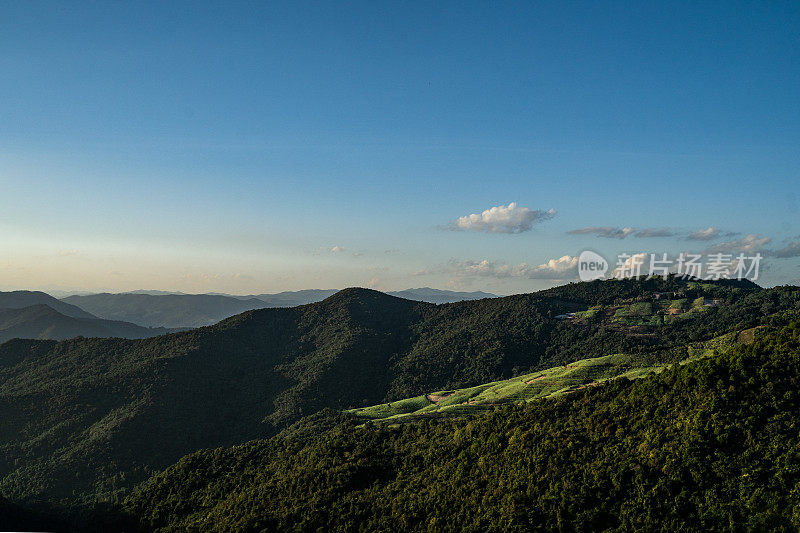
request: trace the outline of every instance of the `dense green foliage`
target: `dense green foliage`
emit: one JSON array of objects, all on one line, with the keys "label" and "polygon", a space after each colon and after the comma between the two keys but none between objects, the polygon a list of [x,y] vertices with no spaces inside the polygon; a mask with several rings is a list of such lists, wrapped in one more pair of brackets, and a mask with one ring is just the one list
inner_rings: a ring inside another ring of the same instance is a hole
[{"label": "dense green foliage", "polygon": [[800,528],[800,322],[724,355],[674,367],[640,381],[617,380],[557,399],[507,407],[480,417],[400,425],[394,428],[354,427],[346,422],[320,433],[313,431],[320,418],[274,439],[194,453],[139,488],[126,502],[130,516],[141,517],[143,529],[165,531],[389,531],[406,530],[429,531],[794,531]]},{"label": "dense green foliage", "polygon": [[[641,360],[678,361],[687,358],[686,343],[769,322],[780,323],[799,308],[800,292],[794,287],[765,290],[715,285],[690,287],[685,281],[656,279],[575,284],[545,292],[437,306],[400,299],[364,289],[343,290],[325,301],[300,307],[249,311],[210,327],[143,340],[103,339],[75,339],[61,342],[17,340],[0,345],[0,494],[15,501],[41,500],[70,504],[112,500],[155,472],[199,449],[233,445],[253,439],[268,438],[296,420],[325,408],[345,409],[416,396],[434,391],[470,387],[579,360],[616,353],[632,354]],[[691,299],[712,292],[722,303],[692,318],[654,327],[625,327],[600,318],[579,324],[553,318],[562,313],[587,309],[590,304],[621,302],[675,286]]]}]

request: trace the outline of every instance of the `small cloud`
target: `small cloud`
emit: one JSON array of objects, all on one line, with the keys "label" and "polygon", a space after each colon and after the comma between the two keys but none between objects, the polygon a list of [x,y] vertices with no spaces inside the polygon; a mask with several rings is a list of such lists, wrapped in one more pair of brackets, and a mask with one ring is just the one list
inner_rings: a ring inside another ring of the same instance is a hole
[{"label": "small cloud", "polygon": [[585,227],[568,232],[569,234],[576,235],[580,235],[593,234],[603,238],[608,238],[623,239],[635,232],[634,228],[628,227],[623,228],[605,227]]},{"label": "small cloud", "polygon": [[368,281],[367,286],[369,288],[373,288],[373,289],[378,287],[380,281],[378,277],[373,277]]},{"label": "small cloud", "polygon": [[743,237],[745,238],[720,243],[707,249],[705,253],[743,253],[754,254],[760,252],[765,252],[765,246],[771,242],[771,238],[753,234]]},{"label": "small cloud", "polygon": [[363,253],[357,252],[353,252],[352,255],[354,257],[359,257],[363,256]]},{"label": "small cloud", "polygon": [[709,227],[707,228],[698,230],[688,235],[687,239],[691,240],[706,241],[711,240],[715,238],[719,235],[719,229],[715,227]]},{"label": "small cloud", "polygon": [[677,234],[673,230],[666,228],[647,228],[637,231],[634,235],[634,237],[641,238],[660,238],[673,237]]},{"label": "small cloud", "polygon": [[76,255],[80,252],[76,249],[73,249],[69,250],[59,250],[58,255],[61,256],[71,256]]},{"label": "small cloud", "polygon": [[774,252],[774,256],[778,258],[789,258],[800,257],[800,240],[795,240],[788,243],[785,247]]},{"label": "small cloud", "polygon": [[717,238],[728,237],[732,237],[740,234],[736,232],[722,232],[718,227],[708,227],[708,228],[695,231],[686,236],[686,239],[700,241],[709,241]]},{"label": "small cloud", "polygon": [[347,249],[344,247],[336,245],[329,249],[330,253],[338,253],[345,252]]},{"label": "small cloud", "polygon": [[472,214],[461,217],[451,223],[449,227],[454,230],[484,232],[489,233],[504,233],[508,234],[525,232],[531,230],[534,224],[553,218],[557,214],[553,208],[547,211],[539,210],[532,210],[526,207],[519,207],[516,202],[512,202],[507,206],[503,205],[490,208],[479,214]]}]

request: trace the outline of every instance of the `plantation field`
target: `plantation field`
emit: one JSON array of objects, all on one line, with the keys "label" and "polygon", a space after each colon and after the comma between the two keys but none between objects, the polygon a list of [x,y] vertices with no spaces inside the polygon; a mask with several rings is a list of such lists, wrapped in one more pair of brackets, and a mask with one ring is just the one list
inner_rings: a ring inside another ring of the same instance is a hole
[{"label": "plantation field", "polygon": [[[613,379],[623,378],[638,379],[662,371],[674,361],[674,353],[663,352],[665,362],[655,363],[640,355],[616,354],[579,360],[568,364],[504,380],[487,383],[472,387],[452,390],[441,390],[410,398],[346,411],[366,421],[409,421],[421,417],[456,416],[491,410],[502,404],[525,402],[541,398],[563,395]],[[752,342],[755,336],[755,329],[731,333],[702,342],[688,344],[682,354],[686,355],[677,364],[683,364],[720,353],[739,342]]]}]

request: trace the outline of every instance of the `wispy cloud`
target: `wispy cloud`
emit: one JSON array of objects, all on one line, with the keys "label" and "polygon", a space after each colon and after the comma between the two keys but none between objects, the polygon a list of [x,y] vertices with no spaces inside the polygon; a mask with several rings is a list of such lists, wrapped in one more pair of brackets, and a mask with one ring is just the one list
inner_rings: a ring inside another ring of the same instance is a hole
[{"label": "wispy cloud", "polygon": [[576,229],[567,233],[574,235],[582,235],[593,234],[599,237],[608,238],[623,239],[632,234],[635,230],[631,227],[618,228],[605,226],[603,227],[588,227]]},{"label": "wispy cloud", "polygon": [[793,240],[784,247],[774,252],[774,256],[778,258],[789,258],[800,257],[800,240]]},{"label": "wispy cloud", "polygon": [[494,233],[521,233],[531,230],[534,224],[553,218],[557,214],[554,209],[546,210],[532,210],[526,207],[519,207],[516,202],[512,202],[507,206],[503,205],[490,208],[479,214],[472,214],[460,217],[451,223],[448,227],[455,230]]},{"label": "wispy cloud", "polygon": [[739,239],[723,242],[712,246],[707,249],[705,253],[745,253],[752,254],[760,252],[768,252],[765,247],[773,240],[769,237],[764,237],[760,235],[753,235],[751,234]]},{"label": "wispy cloud", "polygon": [[700,229],[687,235],[685,239],[700,241],[709,241],[718,238],[731,237],[739,234],[735,232],[722,232],[719,228],[711,226],[705,229]]},{"label": "wispy cloud", "polygon": [[674,230],[667,228],[644,228],[646,229],[638,230],[634,235],[634,237],[641,238],[661,238],[672,237],[676,236],[676,232]]}]

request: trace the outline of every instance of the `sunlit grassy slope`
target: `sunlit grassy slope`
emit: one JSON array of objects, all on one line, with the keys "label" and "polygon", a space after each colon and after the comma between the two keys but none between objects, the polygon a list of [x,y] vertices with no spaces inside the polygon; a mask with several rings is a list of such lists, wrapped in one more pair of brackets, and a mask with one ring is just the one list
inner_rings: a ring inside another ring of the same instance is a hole
[{"label": "sunlit grassy slope", "polygon": [[[403,421],[418,417],[468,414],[492,409],[501,404],[528,401],[540,398],[565,394],[612,379],[620,378],[637,379],[654,372],[661,372],[668,364],[647,363],[642,356],[621,353],[593,358],[589,358],[504,380],[487,383],[473,387],[451,390],[441,390],[403,400],[354,409],[346,411],[368,421],[390,420]],[[703,342],[694,343],[686,346],[686,358],[680,364],[719,353],[740,341],[751,342],[754,336],[754,329],[739,333],[731,333]]]}]

